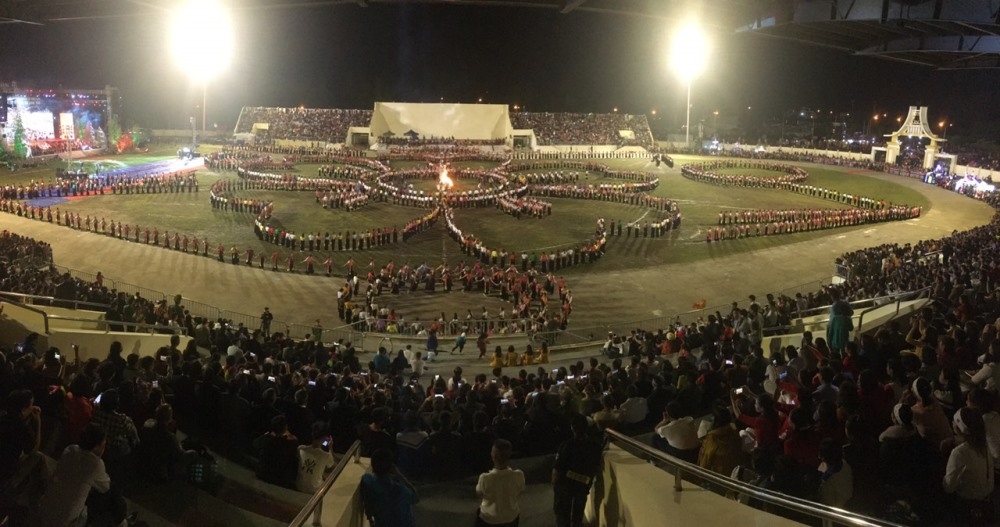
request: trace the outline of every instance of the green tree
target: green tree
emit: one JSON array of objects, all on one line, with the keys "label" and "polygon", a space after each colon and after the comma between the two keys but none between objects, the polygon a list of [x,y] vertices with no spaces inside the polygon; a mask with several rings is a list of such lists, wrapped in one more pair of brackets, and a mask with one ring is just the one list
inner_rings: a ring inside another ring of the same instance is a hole
[{"label": "green tree", "polygon": [[14,159],[25,159],[28,154],[28,147],[25,129],[19,112],[15,114],[14,125],[13,148]]},{"label": "green tree", "polygon": [[123,133],[120,121],[117,115],[111,115],[108,122],[107,131],[107,136],[108,142],[111,146],[117,143]]}]

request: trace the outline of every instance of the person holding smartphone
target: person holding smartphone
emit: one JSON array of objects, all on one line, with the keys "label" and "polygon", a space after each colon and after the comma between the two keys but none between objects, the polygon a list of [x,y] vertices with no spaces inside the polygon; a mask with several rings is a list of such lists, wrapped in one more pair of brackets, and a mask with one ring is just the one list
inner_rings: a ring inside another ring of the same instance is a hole
[{"label": "person holding smartphone", "polygon": [[[298,469],[296,479],[296,489],[309,494],[313,494],[319,490],[325,478],[329,476],[335,465],[336,461],[332,453],[331,439],[328,427],[325,422],[317,421],[312,424],[311,431],[312,440],[310,444],[298,446],[297,454],[298,458]],[[322,507],[323,501],[319,501],[313,512],[313,525],[319,525],[322,514]]]}]

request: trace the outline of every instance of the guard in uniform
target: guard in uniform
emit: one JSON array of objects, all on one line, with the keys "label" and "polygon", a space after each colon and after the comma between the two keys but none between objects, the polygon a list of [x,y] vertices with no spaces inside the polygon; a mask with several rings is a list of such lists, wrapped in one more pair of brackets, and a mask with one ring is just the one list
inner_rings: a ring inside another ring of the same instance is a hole
[{"label": "guard in uniform", "polygon": [[573,437],[560,445],[552,472],[552,481],[554,489],[554,509],[557,527],[581,527],[583,523],[583,516],[590,489],[601,464],[603,448],[600,442],[587,436],[589,424],[586,417],[577,414],[573,419],[571,425]]}]

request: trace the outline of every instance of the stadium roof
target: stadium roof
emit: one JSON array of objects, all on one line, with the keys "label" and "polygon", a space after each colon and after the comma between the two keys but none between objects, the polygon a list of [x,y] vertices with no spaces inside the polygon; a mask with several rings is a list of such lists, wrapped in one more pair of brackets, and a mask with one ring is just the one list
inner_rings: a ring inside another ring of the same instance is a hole
[{"label": "stadium roof", "polygon": [[[804,44],[839,49],[851,54],[906,62],[943,69],[1000,68],[1000,8],[995,0],[785,0],[700,0],[691,4],[662,0],[242,0],[232,3],[234,8],[242,11],[347,6],[363,8],[373,5],[436,4],[531,8],[567,14],[581,12],[647,17],[668,21],[684,16],[687,5],[697,5],[703,21],[724,32],[744,32]],[[81,20],[140,17],[163,13],[165,8],[150,0],[0,0],[0,23],[43,24]]]}]

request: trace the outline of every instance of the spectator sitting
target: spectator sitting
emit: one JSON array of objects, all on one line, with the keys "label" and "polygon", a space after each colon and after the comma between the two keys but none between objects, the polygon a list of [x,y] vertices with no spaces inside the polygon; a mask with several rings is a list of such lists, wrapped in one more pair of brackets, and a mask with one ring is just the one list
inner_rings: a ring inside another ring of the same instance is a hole
[{"label": "spectator sitting", "polygon": [[372,360],[375,371],[380,374],[386,374],[390,371],[391,363],[386,348],[380,346],[376,355]]},{"label": "spectator sitting", "polygon": [[119,411],[119,393],[117,389],[110,389],[99,395],[100,402],[93,418],[92,423],[101,427],[107,434],[107,442],[106,455],[109,462],[113,462],[130,454],[139,441],[138,432],[131,418]]},{"label": "spectator sitting", "polygon": [[146,476],[162,481],[185,473],[186,467],[196,456],[196,452],[185,450],[176,435],[176,424],[173,419],[173,408],[168,404],[164,403],[157,408],[155,418],[147,420],[144,424],[141,436],[141,441],[137,449],[137,460],[143,463],[141,470]]},{"label": "spectator sitting", "polygon": [[442,479],[453,477],[460,472],[462,467],[461,458],[463,443],[462,435],[453,430],[453,413],[445,411],[438,416],[437,425],[434,432],[429,435],[428,442],[432,464],[432,470],[435,476]]},{"label": "spectator sitting", "polygon": [[853,476],[851,467],[843,458],[843,452],[840,446],[831,439],[826,437],[820,445],[819,454],[820,463],[818,470],[820,474],[819,501],[828,506],[842,508],[853,495]]},{"label": "spectator sitting", "polygon": [[416,412],[411,410],[404,415],[401,431],[396,436],[396,444],[399,467],[403,474],[411,478],[421,477],[426,471],[431,454],[428,439],[429,435],[419,427],[419,418]]},{"label": "spectator sitting", "polygon": [[683,415],[682,406],[676,401],[671,401],[667,406],[663,416],[663,420],[655,427],[654,446],[674,456],[694,464],[698,461],[699,445],[696,426],[692,417]]},{"label": "spectator sitting", "polygon": [[39,517],[41,526],[111,525],[123,527],[129,524],[127,520],[127,507],[124,499],[112,486],[112,481],[106,470],[102,457],[107,446],[107,436],[98,425],[92,424],[84,429],[79,443],[67,447],[58,461],[50,484],[38,504]]},{"label": "spectator sitting", "polygon": [[911,407],[914,424],[919,434],[939,449],[946,440],[951,440],[953,436],[952,427],[940,403],[933,397],[931,383],[923,377],[918,377],[911,385],[911,396],[915,396],[916,400]]},{"label": "spectator sitting", "polygon": [[620,407],[622,414],[622,420],[625,425],[630,426],[638,425],[646,419],[648,411],[647,400],[643,397],[639,396],[637,388],[635,384],[631,384],[626,389],[627,398]]},{"label": "spectator sitting", "polygon": [[385,428],[389,424],[390,416],[390,412],[388,408],[381,406],[372,411],[369,423],[364,427],[359,435],[361,442],[361,455],[365,457],[370,457],[377,449],[385,449],[395,453],[396,443],[394,436],[390,435]]},{"label": "spectator sitting", "polygon": [[607,428],[616,428],[622,423],[622,415],[620,410],[616,409],[614,398],[609,394],[605,394],[601,399],[602,409],[591,415],[593,421],[599,430],[603,430]]}]

